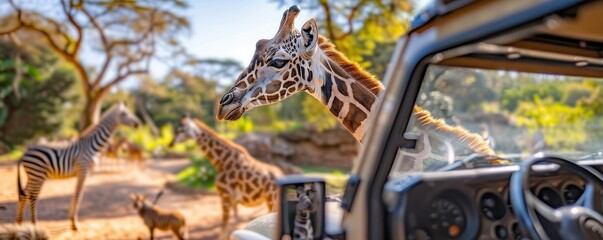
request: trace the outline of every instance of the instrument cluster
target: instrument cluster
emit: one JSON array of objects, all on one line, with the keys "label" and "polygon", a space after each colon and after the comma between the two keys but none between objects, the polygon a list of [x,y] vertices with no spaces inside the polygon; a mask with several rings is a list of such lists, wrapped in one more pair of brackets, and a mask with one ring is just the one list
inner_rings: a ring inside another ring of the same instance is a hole
[{"label": "instrument cluster", "polygon": [[[479,178],[475,176],[468,179],[461,176],[456,176],[449,179],[439,176],[432,178],[416,177],[414,181],[396,182],[392,185],[404,190],[397,194],[402,197],[395,201],[402,203],[401,209],[395,211],[400,215],[399,221],[394,218],[392,222],[401,222],[404,226],[399,235],[407,239],[528,239],[521,231],[509,199],[509,182],[512,171],[505,173],[498,173],[486,178]],[[578,201],[584,190],[584,183],[582,179],[569,175],[550,174],[543,176],[537,176],[532,179],[531,190],[541,200],[554,208],[572,204]],[[390,205],[390,209],[395,209],[394,205]]]}]

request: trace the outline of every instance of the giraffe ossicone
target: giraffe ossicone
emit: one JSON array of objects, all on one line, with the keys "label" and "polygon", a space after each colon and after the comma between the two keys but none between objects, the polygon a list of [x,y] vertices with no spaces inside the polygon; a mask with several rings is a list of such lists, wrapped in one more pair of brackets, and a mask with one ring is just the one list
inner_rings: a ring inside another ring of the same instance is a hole
[{"label": "giraffe ossicone", "polygon": [[[379,80],[347,58],[326,38],[318,34],[318,28],[315,19],[308,20],[299,30],[294,27],[294,21],[300,11],[298,7],[294,6],[284,12],[277,34],[271,39],[262,39],[257,42],[255,52],[249,65],[240,75],[232,87],[221,100],[218,108],[217,120],[237,120],[247,111],[260,106],[277,103],[301,91],[306,91],[324,104],[329,110],[359,142],[363,139],[374,109],[379,104],[379,96],[384,88]],[[476,152],[486,155],[494,155],[494,152],[480,136],[457,126],[453,127],[438,119],[434,119],[428,111],[415,105],[413,115],[420,130],[449,139],[453,138],[455,142]]]}]

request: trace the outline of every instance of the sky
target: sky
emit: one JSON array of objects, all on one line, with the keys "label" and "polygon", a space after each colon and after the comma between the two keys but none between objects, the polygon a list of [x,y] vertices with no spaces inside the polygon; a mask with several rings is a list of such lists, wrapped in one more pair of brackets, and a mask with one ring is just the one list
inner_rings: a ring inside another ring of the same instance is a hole
[{"label": "sky", "polygon": [[[192,27],[192,32],[190,36],[181,39],[187,50],[200,58],[228,58],[237,60],[247,65],[251,59],[257,40],[264,38],[271,38],[276,34],[283,12],[294,3],[281,5],[277,2],[266,0],[232,0],[224,1],[202,0],[200,1],[190,1],[190,7],[184,14],[189,17]],[[302,10],[295,23],[298,28],[307,20],[313,17],[311,12]]]},{"label": "sky", "polygon": [[[283,12],[295,3],[287,0],[282,6],[279,2],[272,0],[226,0],[222,1],[206,0],[198,1],[189,1],[189,8],[182,13],[190,22],[190,32],[178,38],[189,54],[199,59],[233,59],[240,62],[242,66],[247,66],[253,55],[256,42],[263,38],[271,38],[276,34]],[[169,66],[158,61],[153,61],[151,70],[151,74],[155,79],[159,79],[169,71]],[[296,21],[296,27],[299,28],[306,21],[313,17],[312,12],[302,10]],[[129,80],[120,85],[126,88],[132,87]]]},{"label": "sky", "polygon": [[[255,49],[255,43],[262,38],[270,39],[276,34],[283,12],[291,6],[295,4],[296,0],[284,0],[284,4],[280,4],[279,0],[197,0],[189,2],[190,6],[183,14],[188,18],[191,24],[191,33],[179,39],[188,52],[200,59],[212,58],[237,60],[244,66],[248,65]],[[298,29],[308,20],[319,13],[306,9],[302,9],[296,20],[295,24]],[[167,66],[156,63],[152,71],[152,76],[159,77],[167,72]],[[415,6],[419,8],[426,4],[429,0],[414,0]]]}]

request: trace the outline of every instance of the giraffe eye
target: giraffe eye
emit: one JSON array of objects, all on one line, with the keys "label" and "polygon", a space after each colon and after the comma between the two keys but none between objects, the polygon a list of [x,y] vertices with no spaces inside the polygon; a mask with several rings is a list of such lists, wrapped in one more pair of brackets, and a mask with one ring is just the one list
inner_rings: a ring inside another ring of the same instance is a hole
[{"label": "giraffe eye", "polygon": [[281,68],[283,67],[287,64],[289,60],[279,59],[275,59],[269,62],[269,66],[277,68]]}]

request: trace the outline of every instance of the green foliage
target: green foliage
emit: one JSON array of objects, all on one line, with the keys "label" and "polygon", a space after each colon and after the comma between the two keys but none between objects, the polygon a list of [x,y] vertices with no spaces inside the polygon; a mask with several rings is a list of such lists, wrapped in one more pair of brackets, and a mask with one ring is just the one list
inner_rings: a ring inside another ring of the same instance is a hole
[{"label": "green foliage", "polygon": [[303,108],[302,110],[306,119],[307,123],[314,125],[317,129],[321,131],[323,130],[332,128],[336,126],[338,122],[337,120],[328,110],[321,102],[311,97],[306,97],[303,102]]},{"label": "green foliage", "polygon": [[164,156],[168,153],[188,153],[193,151],[196,149],[196,145],[193,141],[177,144],[171,148],[167,148],[173,139],[174,127],[170,124],[164,124],[159,130],[159,135],[155,137],[152,133],[149,126],[145,125],[138,128],[122,127],[118,132],[133,143],[140,145],[147,153],[151,153],[156,156]]},{"label": "green foliage", "polygon": [[24,153],[24,149],[18,147],[5,154],[0,155],[0,162],[7,161],[13,161],[17,160],[22,157]]},{"label": "green foliage", "polygon": [[583,101],[589,99],[593,92],[593,88],[587,84],[579,83],[564,84],[563,95],[560,101],[567,105],[574,106]]},{"label": "green foliage", "polygon": [[188,187],[199,188],[210,190],[215,190],[214,182],[217,176],[217,172],[213,166],[205,156],[201,157],[192,157],[190,158],[192,165],[179,172],[177,176],[177,181],[183,185]]},{"label": "green foliage", "polygon": [[[33,46],[26,48],[20,48],[8,42],[0,41],[0,142],[10,148],[23,144],[34,137],[55,134],[67,127],[64,119],[71,106],[75,104],[78,96],[72,90],[76,82],[73,72],[58,65],[57,58],[51,52],[39,47]],[[16,72],[17,67],[22,69],[23,73],[20,81],[15,82]],[[15,55],[22,59],[22,64],[17,64]]]},{"label": "green foliage", "polygon": [[173,124],[178,122],[183,114],[188,114],[201,120],[210,126],[215,126],[215,102],[219,101],[220,94],[217,91],[217,84],[215,80],[210,79],[180,71],[173,71],[164,79],[158,82],[151,79],[144,79],[139,89],[135,90],[132,94],[136,100],[143,103],[137,106],[144,106],[156,125]]},{"label": "green foliage", "polygon": [[504,91],[503,95],[503,99],[502,103],[504,108],[510,112],[513,112],[517,109],[521,102],[526,101],[530,102],[537,98],[545,99],[550,98],[556,102],[560,101],[562,96],[563,96],[563,92],[559,85],[555,83],[549,83],[545,84],[535,84],[523,85],[519,88],[511,88]]},{"label": "green foliage", "polygon": [[516,120],[520,126],[525,126],[530,134],[534,134],[539,131],[542,131],[547,144],[557,149],[574,149],[577,145],[587,141],[587,130],[585,127],[589,120],[593,118],[594,114],[592,110],[579,106],[573,107],[557,102],[552,98],[542,100],[536,96],[533,102],[520,102],[516,112]]}]

